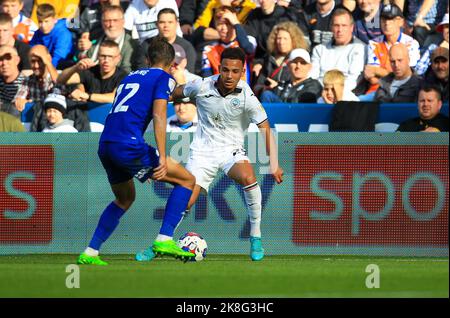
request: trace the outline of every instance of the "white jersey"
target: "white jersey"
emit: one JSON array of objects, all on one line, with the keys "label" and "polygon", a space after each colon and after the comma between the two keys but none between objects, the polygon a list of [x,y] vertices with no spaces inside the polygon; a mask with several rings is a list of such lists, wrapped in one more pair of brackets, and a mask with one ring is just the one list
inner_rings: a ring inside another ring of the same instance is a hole
[{"label": "white jersey", "polygon": [[183,92],[185,96],[195,99],[197,108],[198,119],[199,123],[191,147],[192,151],[212,153],[211,151],[217,152],[232,149],[243,149],[244,145],[244,135],[250,123],[259,124],[267,120],[267,115],[260,102],[246,82],[240,80],[234,92],[229,94],[224,97],[220,94],[216,85],[219,75],[215,75],[210,77],[199,80],[192,81],[187,83]]},{"label": "white jersey", "polygon": [[[125,28],[131,31],[135,27],[139,37],[139,41],[142,42],[146,39],[156,36],[159,32],[157,26],[157,16],[160,10],[166,8],[170,8],[174,10],[178,18],[179,16],[179,11],[175,0],[159,0],[155,6],[150,9],[143,0],[133,0],[127,9],[124,16],[125,20]],[[177,29],[177,35],[181,37],[183,36],[180,26],[178,24]]]}]

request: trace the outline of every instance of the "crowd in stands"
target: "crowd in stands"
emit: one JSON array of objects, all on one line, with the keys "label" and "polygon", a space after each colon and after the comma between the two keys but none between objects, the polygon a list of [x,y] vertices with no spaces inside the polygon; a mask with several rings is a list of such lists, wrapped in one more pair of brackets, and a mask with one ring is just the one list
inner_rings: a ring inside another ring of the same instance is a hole
[{"label": "crowd in stands", "polygon": [[[88,109],[94,103],[110,106],[122,80],[128,73],[146,67],[146,51],[151,40],[158,36],[166,38],[175,48],[176,58],[171,72],[178,84],[219,73],[220,54],[227,47],[241,47],[246,54],[246,75],[241,79],[248,83],[262,102],[335,104],[341,102],[418,103],[418,115],[430,103],[437,105],[448,103],[449,43],[448,0],[57,0],[0,0],[0,131],[24,131],[20,125],[21,114],[27,106],[32,107],[33,116],[28,131],[91,131]],[[175,101],[175,117],[168,119],[168,131],[192,130],[196,128],[195,100]],[[439,131],[448,131],[448,118],[438,113],[440,126]],[[426,102],[431,95],[436,95],[438,101]]]}]

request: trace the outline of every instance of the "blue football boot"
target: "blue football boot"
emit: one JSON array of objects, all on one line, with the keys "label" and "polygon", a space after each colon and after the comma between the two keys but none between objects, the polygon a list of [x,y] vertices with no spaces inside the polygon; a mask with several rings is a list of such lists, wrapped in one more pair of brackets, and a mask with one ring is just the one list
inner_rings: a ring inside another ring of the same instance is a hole
[{"label": "blue football boot", "polygon": [[138,261],[151,261],[155,256],[154,252],[153,251],[152,246],[151,246],[145,250],[142,251],[137,253],[135,256],[135,259]]},{"label": "blue football boot", "polygon": [[250,256],[253,261],[259,261],[263,259],[264,257],[264,250],[262,247],[261,237],[250,237],[250,241],[251,247]]}]

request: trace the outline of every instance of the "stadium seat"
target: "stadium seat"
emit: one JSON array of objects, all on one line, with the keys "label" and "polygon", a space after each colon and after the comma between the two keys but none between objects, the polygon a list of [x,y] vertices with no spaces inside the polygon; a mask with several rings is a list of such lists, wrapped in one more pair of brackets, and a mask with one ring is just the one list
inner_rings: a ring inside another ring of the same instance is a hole
[{"label": "stadium seat", "polygon": [[30,130],[31,122],[22,122],[23,125],[26,131],[29,132]]},{"label": "stadium seat", "polygon": [[274,124],[275,130],[278,132],[299,132],[297,124]]},{"label": "stadium seat", "polygon": [[328,132],[329,130],[328,124],[310,124],[308,130],[308,132]]},{"label": "stadium seat", "polygon": [[24,108],[22,112],[21,113],[21,121],[24,122],[31,122],[34,114],[34,110],[33,109],[34,103],[32,102],[30,103],[26,103]]},{"label": "stadium seat", "polygon": [[96,122],[90,122],[90,126],[91,132],[102,132],[104,128],[104,125],[100,123]]},{"label": "stadium seat", "polygon": [[93,122],[95,122],[103,124],[105,123],[106,118],[111,110],[112,104],[108,103],[102,103],[104,104],[91,102],[89,103],[88,104],[88,109],[89,119]]},{"label": "stadium seat", "polygon": [[394,123],[384,122],[386,123],[379,123],[375,124],[375,132],[395,132],[397,129],[399,125],[400,124]]}]

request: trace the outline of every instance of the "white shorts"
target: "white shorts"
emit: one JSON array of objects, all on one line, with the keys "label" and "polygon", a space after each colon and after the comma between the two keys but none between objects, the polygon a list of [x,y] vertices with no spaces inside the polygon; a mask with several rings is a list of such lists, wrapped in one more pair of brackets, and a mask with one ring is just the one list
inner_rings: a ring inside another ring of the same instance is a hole
[{"label": "white shorts", "polygon": [[189,157],[186,167],[187,170],[196,177],[196,184],[200,186],[204,191],[208,192],[209,187],[220,170],[227,174],[236,162],[245,161],[251,162],[246,155],[246,151],[243,149],[233,149],[235,150],[222,151],[214,153],[196,152],[191,151]]}]

